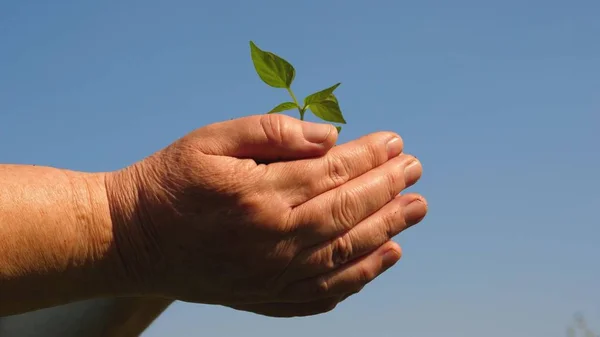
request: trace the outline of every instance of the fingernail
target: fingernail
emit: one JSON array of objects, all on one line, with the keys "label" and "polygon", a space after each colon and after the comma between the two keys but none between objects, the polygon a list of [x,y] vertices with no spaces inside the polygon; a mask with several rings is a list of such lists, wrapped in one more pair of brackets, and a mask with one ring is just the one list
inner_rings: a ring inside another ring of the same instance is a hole
[{"label": "fingernail", "polygon": [[420,163],[416,158],[406,166],[404,172],[405,185],[408,186],[413,185],[420,177],[422,172]]},{"label": "fingernail", "polygon": [[382,258],[383,263],[385,267],[390,267],[398,261],[400,257],[400,255],[397,251],[393,249],[388,249],[384,254]]},{"label": "fingernail", "polygon": [[396,138],[391,139],[387,144],[387,148],[388,158],[392,158],[397,156],[401,153],[402,149],[402,144],[401,139],[396,137]]},{"label": "fingernail", "polygon": [[403,213],[405,221],[407,225],[413,225],[420,221],[425,215],[427,211],[427,206],[421,199],[416,199],[404,207]]},{"label": "fingernail", "polygon": [[310,142],[319,144],[324,142],[327,139],[333,128],[330,124],[324,124],[308,122],[303,122],[302,128],[305,139]]}]

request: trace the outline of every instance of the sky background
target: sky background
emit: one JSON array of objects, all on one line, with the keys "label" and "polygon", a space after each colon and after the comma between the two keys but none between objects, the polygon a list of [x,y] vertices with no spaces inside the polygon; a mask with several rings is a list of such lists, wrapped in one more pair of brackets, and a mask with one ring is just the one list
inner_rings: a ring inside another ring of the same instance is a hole
[{"label": "sky background", "polygon": [[293,87],[299,97],[342,81],[336,93],[348,123],[341,134],[340,143],[380,129],[401,133],[406,152],[416,155],[425,166],[422,180],[410,190],[424,194],[431,208],[426,220],[396,238],[405,253],[399,264],[329,314],[308,318],[272,319],[219,307],[180,303],[173,304],[143,336],[352,336],[538,337],[562,336],[574,313],[583,311],[592,325],[600,329],[600,178],[600,1],[507,0],[501,1],[383,1],[330,0],[310,1],[32,1],[0,0],[0,162],[45,165],[87,171],[113,171],[144,158],[194,129],[217,121],[265,112],[288,97],[284,90],[267,87],[257,76],[251,63],[248,40],[285,58],[295,66],[297,73]]}]

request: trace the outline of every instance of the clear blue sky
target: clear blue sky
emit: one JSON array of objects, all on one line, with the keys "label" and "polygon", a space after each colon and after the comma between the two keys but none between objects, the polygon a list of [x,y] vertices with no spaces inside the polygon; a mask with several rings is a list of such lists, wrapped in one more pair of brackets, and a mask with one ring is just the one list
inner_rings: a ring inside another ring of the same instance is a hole
[{"label": "clear blue sky", "polygon": [[349,124],[341,134],[341,142],[378,130],[397,130],[405,139],[406,151],[416,155],[424,164],[423,180],[411,190],[423,193],[430,202],[430,213],[423,223],[397,237],[405,252],[399,264],[329,315],[291,320],[271,319],[218,307],[177,303],[155,322],[144,336],[364,336],[433,336],[466,337],[562,336],[574,313],[582,310],[596,327],[600,327],[600,178],[600,1],[465,1],[341,1],[15,1],[0,1],[0,162],[47,165],[87,171],[115,170],[145,157],[193,129],[220,120],[264,112],[287,98],[285,92],[265,86],[255,73],[249,58],[249,40],[288,59],[298,70],[294,87],[299,97],[341,81],[336,92]]}]

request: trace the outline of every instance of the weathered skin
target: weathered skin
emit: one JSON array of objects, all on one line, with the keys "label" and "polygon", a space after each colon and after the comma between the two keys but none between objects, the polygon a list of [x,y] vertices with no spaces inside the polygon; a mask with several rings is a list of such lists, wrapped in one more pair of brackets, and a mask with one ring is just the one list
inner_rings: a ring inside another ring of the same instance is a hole
[{"label": "weathered skin", "polygon": [[210,125],[196,130],[142,161],[115,172],[87,173],[44,167],[0,165],[0,315],[14,314],[76,301],[104,297],[152,297],[221,305],[271,316],[303,316],[329,311],[349,295],[356,292],[400,259],[401,249],[391,238],[423,218],[427,210],[425,200],[417,194],[398,195],[402,190],[416,182],[421,175],[421,164],[412,156],[403,154],[401,137],[391,132],[377,132],[334,148],[337,134],[332,126],[307,123],[282,115],[258,115]]}]

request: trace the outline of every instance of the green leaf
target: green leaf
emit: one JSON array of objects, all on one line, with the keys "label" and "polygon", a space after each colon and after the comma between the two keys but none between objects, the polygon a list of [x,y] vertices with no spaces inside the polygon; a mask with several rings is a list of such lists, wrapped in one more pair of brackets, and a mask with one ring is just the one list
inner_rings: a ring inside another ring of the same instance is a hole
[{"label": "green leaf", "polygon": [[342,129],[342,127],[340,126],[336,126],[336,128],[338,132],[338,134],[340,134]]},{"label": "green leaf", "polygon": [[277,88],[289,88],[294,80],[295,74],[295,70],[292,65],[282,58],[270,52],[264,51],[255,45],[254,42],[250,41],[251,53],[251,57],[256,71],[260,78],[269,86]]},{"label": "green leaf", "polygon": [[293,102],[285,102],[278,105],[268,112],[268,114],[272,113],[276,113],[284,111],[298,108],[298,106]]},{"label": "green leaf", "polygon": [[332,100],[326,100],[308,105],[308,109],[309,109],[318,117],[326,121],[339,123],[346,124],[346,122],[338,105],[336,101]]},{"label": "green leaf", "polygon": [[337,104],[339,104],[337,99],[335,95],[333,93],[329,95],[325,100],[329,100],[335,102]]},{"label": "green leaf", "polygon": [[333,95],[334,90],[342,83],[338,83],[326,89],[325,89],[307,96],[304,100],[304,104],[307,105],[321,102],[325,100],[330,96]]}]

